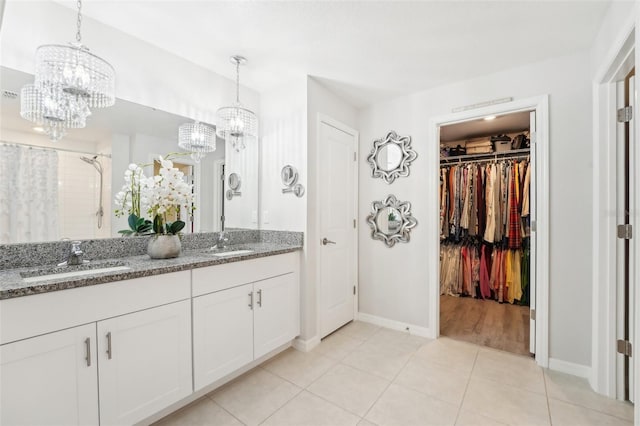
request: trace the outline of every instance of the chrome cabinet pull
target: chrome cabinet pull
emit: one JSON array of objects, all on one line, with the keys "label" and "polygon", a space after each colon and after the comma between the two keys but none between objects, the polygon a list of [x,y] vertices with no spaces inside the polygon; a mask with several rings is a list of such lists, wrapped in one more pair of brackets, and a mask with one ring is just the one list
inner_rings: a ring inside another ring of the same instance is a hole
[{"label": "chrome cabinet pull", "polygon": [[259,307],[262,307],[262,289],[261,289],[257,291],[258,295],[258,299],[257,303]]},{"label": "chrome cabinet pull", "polygon": [[85,342],[86,354],[86,361],[87,367],[90,367],[91,365],[91,351],[90,338],[86,338],[84,344]]},{"label": "chrome cabinet pull", "polygon": [[254,307],[253,296],[253,292],[250,292],[248,295],[250,300],[248,306],[252,311]]},{"label": "chrome cabinet pull", "polygon": [[106,352],[108,356],[108,359],[112,359],[112,343],[111,332],[109,332],[106,334],[107,342],[107,350]]},{"label": "chrome cabinet pull", "polygon": [[334,241],[328,240],[326,237],[322,239],[322,243],[323,245],[332,244],[337,244]]}]

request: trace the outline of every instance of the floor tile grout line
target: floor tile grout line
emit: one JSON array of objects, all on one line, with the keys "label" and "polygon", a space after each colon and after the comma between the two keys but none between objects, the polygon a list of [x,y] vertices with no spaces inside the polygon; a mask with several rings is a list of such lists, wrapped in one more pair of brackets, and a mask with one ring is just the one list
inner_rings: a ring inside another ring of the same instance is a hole
[{"label": "floor tile grout line", "polygon": [[297,392],[290,398],[272,412],[272,413],[259,423],[259,426],[263,424],[274,415],[297,397],[303,392],[306,390],[300,387],[298,392]]},{"label": "floor tile grout line", "polygon": [[[270,417],[292,400],[303,391],[306,389],[302,387],[273,372],[263,368],[264,363],[259,365],[258,365],[239,376],[235,378],[231,381],[224,385],[205,395],[211,399],[215,403],[220,406],[227,411],[224,407],[215,401],[210,395],[230,383],[234,382],[244,376],[258,369],[260,369],[292,385],[297,388],[297,392],[290,398],[277,408],[266,418],[261,422],[259,424],[263,423]],[[246,424],[238,419],[240,422],[246,426]]]},{"label": "floor tile grout line", "polygon": [[382,396],[386,393],[389,388],[394,382],[398,376],[406,366],[413,355],[420,348],[418,348],[409,356],[407,360],[394,376],[389,383],[376,399],[371,405],[362,418],[368,421],[366,417],[374,406],[376,405]]},{"label": "floor tile grout line", "polygon": [[544,384],[545,392],[545,397],[547,405],[547,409],[549,421],[549,423],[551,426],[553,425],[553,421],[552,419],[550,406],[549,397],[547,386],[546,376],[542,370]]},{"label": "floor tile grout line", "polygon": [[458,408],[454,422],[454,425],[456,425],[463,406],[471,379],[472,379],[473,371],[475,367],[480,352],[481,351],[477,350],[471,370],[469,374],[469,378],[468,378],[462,398],[458,407]]},{"label": "floor tile grout line", "polygon": [[224,407],[218,403],[211,397],[209,393],[205,395],[207,398],[217,406],[234,418],[241,424],[245,426],[247,426],[247,424],[242,421],[238,418],[232,413]]},{"label": "floor tile grout line", "polygon": [[[564,403],[578,408],[585,409],[596,412],[596,413],[615,418],[615,419],[624,421],[628,423],[633,423],[633,419],[629,419],[615,414],[591,407],[572,401],[548,396],[549,403],[552,400],[556,402]],[[622,401],[611,399],[613,401],[622,402]]]}]

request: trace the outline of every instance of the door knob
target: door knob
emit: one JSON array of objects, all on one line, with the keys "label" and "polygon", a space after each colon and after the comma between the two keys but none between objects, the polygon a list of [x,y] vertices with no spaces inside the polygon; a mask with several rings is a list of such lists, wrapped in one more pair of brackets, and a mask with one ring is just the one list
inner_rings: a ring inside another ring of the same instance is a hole
[{"label": "door knob", "polygon": [[337,244],[334,241],[328,240],[326,237],[322,239],[322,243],[323,245],[332,244]]}]

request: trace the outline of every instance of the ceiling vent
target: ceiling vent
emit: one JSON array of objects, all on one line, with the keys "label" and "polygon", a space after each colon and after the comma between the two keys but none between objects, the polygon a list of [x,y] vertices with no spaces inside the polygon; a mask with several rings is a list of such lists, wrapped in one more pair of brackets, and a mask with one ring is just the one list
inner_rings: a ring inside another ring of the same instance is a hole
[{"label": "ceiling vent", "polygon": [[18,97],[18,93],[13,91],[7,90],[3,90],[2,92],[2,96],[9,99],[17,99]]}]

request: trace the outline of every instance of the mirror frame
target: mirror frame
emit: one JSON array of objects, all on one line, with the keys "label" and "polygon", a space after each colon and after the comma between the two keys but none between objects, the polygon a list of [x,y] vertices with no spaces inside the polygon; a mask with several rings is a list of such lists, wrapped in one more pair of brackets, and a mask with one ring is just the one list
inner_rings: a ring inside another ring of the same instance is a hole
[{"label": "mirror frame", "polygon": [[[393,195],[389,195],[382,201],[376,201],[372,202],[372,212],[367,216],[366,220],[371,228],[371,238],[374,240],[381,240],[390,248],[394,246],[396,242],[408,243],[410,240],[410,231],[417,225],[417,221],[412,215],[410,202],[406,201],[400,201]],[[377,216],[388,207],[394,208],[399,212],[401,224],[400,229],[395,234],[388,234],[381,231],[377,224]]]},{"label": "mirror frame", "polygon": [[287,187],[293,187],[297,183],[298,179],[298,171],[294,166],[290,165],[285,165],[281,171],[281,179],[283,184]]},{"label": "mirror frame", "polygon": [[234,192],[239,190],[241,186],[241,180],[240,176],[236,173],[231,173],[228,177],[228,184],[230,189],[234,191]]},{"label": "mirror frame", "polygon": [[[372,178],[383,178],[387,184],[392,184],[397,177],[408,177],[410,173],[409,166],[417,157],[417,153],[411,148],[411,136],[405,136],[401,137],[397,135],[395,131],[390,131],[385,138],[375,140],[370,154],[368,155],[367,160],[372,168]],[[388,170],[384,170],[380,168],[377,161],[380,150],[390,144],[395,144],[400,148],[402,155],[399,166],[394,169]]]}]

